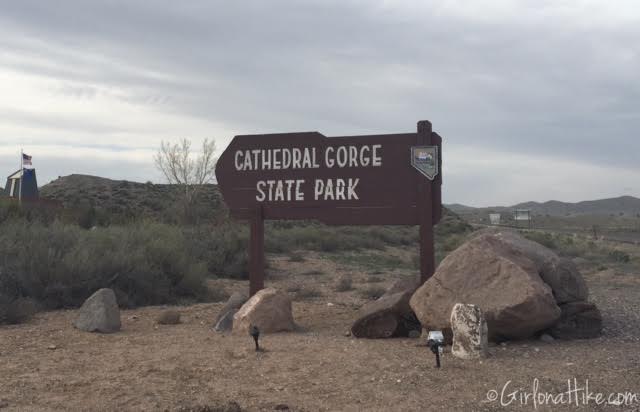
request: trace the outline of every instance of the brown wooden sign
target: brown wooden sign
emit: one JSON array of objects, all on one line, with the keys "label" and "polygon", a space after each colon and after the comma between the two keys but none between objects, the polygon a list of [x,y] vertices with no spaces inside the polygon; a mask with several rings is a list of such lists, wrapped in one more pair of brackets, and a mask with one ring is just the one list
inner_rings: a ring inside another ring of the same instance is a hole
[{"label": "brown wooden sign", "polygon": [[314,219],[331,225],[421,225],[422,280],[426,280],[433,272],[433,239],[432,226],[441,219],[441,184],[442,180],[441,137],[431,130],[430,121],[420,121],[416,133],[336,137],[326,137],[317,132],[292,133],[236,136],[219,158],[216,168],[216,176],[220,189],[232,215],[237,218],[250,220],[252,224],[250,280],[252,293],[262,288],[263,246],[263,219]]}]

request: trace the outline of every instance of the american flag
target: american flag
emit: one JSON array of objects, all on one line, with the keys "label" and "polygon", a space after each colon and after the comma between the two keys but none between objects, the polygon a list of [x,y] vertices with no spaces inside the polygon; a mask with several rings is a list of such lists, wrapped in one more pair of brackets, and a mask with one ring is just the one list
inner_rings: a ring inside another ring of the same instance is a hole
[{"label": "american flag", "polygon": [[23,153],[22,156],[23,166],[29,165],[30,167],[32,164],[32,156],[30,156],[26,154]]}]

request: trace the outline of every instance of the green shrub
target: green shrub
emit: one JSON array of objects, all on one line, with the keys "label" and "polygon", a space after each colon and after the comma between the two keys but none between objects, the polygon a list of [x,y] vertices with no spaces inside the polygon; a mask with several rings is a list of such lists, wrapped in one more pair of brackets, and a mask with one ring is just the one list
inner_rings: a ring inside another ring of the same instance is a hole
[{"label": "green shrub", "polygon": [[24,298],[12,298],[0,292],[0,324],[19,324],[28,321],[36,311],[36,305],[32,300]]},{"label": "green shrub", "polygon": [[229,222],[216,225],[204,225],[185,228],[184,235],[187,246],[196,259],[205,262],[209,273],[217,276],[240,279],[248,279],[248,242],[247,227]]},{"label": "green shrub", "polygon": [[317,298],[323,296],[321,292],[318,290],[314,288],[303,288],[296,292],[296,300],[299,300]]},{"label": "green shrub", "polygon": [[177,303],[187,300],[209,300],[212,296],[204,283],[208,273],[206,264],[193,257],[179,228],[158,224],[141,224],[125,227],[111,227],[87,231],[75,226],[56,223],[49,226],[18,221],[3,224],[0,234],[0,248],[3,252],[0,262],[0,292],[14,299],[23,297],[33,299],[49,309],[78,306],[97,289],[107,286],[115,290],[120,305],[126,307],[150,304]]},{"label": "green shrub", "polygon": [[522,234],[528,239],[541,244],[546,247],[554,250],[558,249],[558,246],[554,239],[553,234],[546,232],[528,231],[524,231]]},{"label": "green shrub", "polygon": [[304,262],[305,260],[304,256],[299,252],[295,252],[290,254],[289,259],[290,262]]},{"label": "green shrub", "polygon": [[620,250],[611,250],[608,254],[609,259],[615,262],[623,263],[627,263],[631,261],[630,255]]},{"label": "green shrub", "polygon": [[360,291],[360,296],[366,299],[374,300],[380,298],[386,291],[386,289],[382,287],[372,286],[367,288]]},{"label": "green shrub", "polygon": [[343,275],[345,276],[340,277],[335,286],[335,291],[338,292],[342,292],[349,291],[353,289],[352,280],[350,276]]}]

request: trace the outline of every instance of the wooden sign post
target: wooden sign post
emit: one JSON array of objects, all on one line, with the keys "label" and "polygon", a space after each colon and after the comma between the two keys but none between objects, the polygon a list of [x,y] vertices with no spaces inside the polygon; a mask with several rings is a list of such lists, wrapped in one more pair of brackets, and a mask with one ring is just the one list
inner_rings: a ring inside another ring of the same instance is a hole
[{"label": "wooden sign post", "polygon": [[219,187],[233,217],[250,221],[251,230],[249,250],[250,258],[250,291],[252,295],[264,287],[264,219],[314,219],[330,225],[420,225],[420,271],[422,283],[434,273],[435,265],[433,227],[441,218],[442,153],[440,136],[432,130],[430,121],[419,121],[416,133],[336,137],[326,137],[317,132],[311,132],[236,136],[219,158],[216,168],[216,175]]}]

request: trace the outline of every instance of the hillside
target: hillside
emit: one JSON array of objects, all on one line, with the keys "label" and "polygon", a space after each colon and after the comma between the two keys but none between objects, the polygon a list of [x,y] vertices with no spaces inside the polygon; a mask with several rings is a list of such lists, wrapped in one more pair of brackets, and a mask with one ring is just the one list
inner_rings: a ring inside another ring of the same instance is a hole
[{"label": "hillside", "polygon": [[630,196],[622,196],[620,197],[570,203],[557,201],[554,200],[541,203],[537,202],[527,202],[514,205],[513,208],[531,209],[534,214],[543,215],[559,216],[574,215],[621,215],[634,216],[640,213],[640,199]]},{"label": "hillside", "polygon": [[[59,178],[41,187],[40,192],[41,197],[62,202],[65,207],[78,207],[91,206],[104,210],[110,214],[128,217],[143,217],[164,220],[171,220],[180,198],[179,186],[174,185],[130,182],[125,180],[115,180],[94,176],[74,174]],[[219,211],[222,207],[222,198],[216,185],[204,185],[197,207],[201,214],[208,215],[207,211]]]},{"label": "hillside", "polygon": [[[64,207],[82,207],[91,206],[105,211],[111,215],[138,218],[150,218],[155,220],[170,221],[175,220],[174,214],[179,206],[180,188],[175,185],[130,182],[125,180],[113,180],[95,176],[74,174],[59,178],[41,187],[40,192],[41,197],[62,202]],[[196,208],[198,217],[206,219],[215,217],[226,210],[222,197],[216,185],[204,185]],[[442,221],[439,226],[446,231],[459,231],[463,232],[469,229],[458,215],[445,208]]]},{"label": "hillside", "polygon": [[545,215],[561,217],[568,216],[593,215],[604,215],[609,216],[614,215],[634,217],[640,214],[640,199],[632,196],[621,196],[621,197],[584,201],[573,203],[554,200],[543,202],[536,202],[532,201],[520,203],[509,207],[501,206],[477,208],[459,204],[445,205],[454,212],[463,214],[472,213],[509,212],[515,209],[530,209],[534,215]]}]

